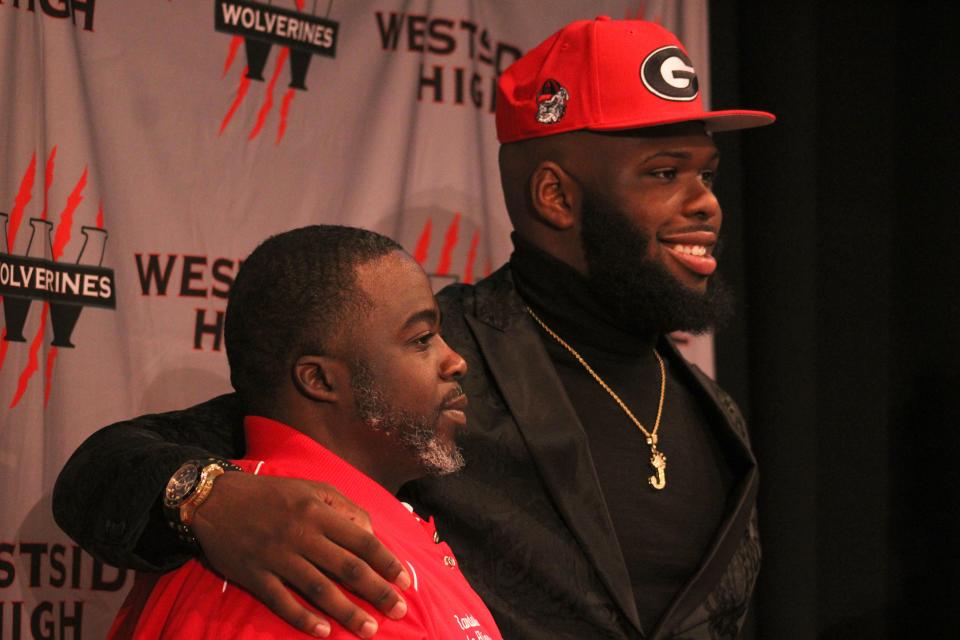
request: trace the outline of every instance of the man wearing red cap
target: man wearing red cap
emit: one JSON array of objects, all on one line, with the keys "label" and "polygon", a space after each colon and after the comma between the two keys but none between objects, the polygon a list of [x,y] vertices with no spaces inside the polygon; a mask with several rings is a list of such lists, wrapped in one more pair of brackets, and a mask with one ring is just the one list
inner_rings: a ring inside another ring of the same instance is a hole
[{"label": "man wearing red cap", "polygon": [[[747,111],[704,112],[694,69],[680,42],[657,24],[601,18],[570,24],[521,58],[500,77],[497,108],[501,177],[516,249],[508,264],[474,286],[454,285],[439,293],[446,339],[471,365],[466,380],[472,429],[461,441],[467,465],[460,475],[406,484],[405,497],[436,517],[439,533],[460,555],[463,569],[507,638],[733,638],[739,633],[758,571],[760,554],[755,521],[757,474],[743,419],[729,396],[680,356],[665,335],[676,330],[703,331],[723,319],[730,307],[726,291],[713,273],[722,213],[711,188],[719,158],[709,133],[769,124],[773,115]],[[382,579],[405,583],[399,563],[368,533],[325,535],[350,507],[325,488],[332,509],[290,510],[297,488],[267,488],[246,474],[230,474],[210,494],[194,532],[216,568],[270,602],[272,609],[303,630],[315,625],[317,614],[284,595],[278,576],[308,596],[320,609],[365,637],[366,615],[325,587],[332,576],[391,616],[403,615],[403,595]],[[239,427],[235,398],[227,395],[185,412],[148,417],[104,429],[83,445],[62,473],[54,499],[58,522],[79,541],[112,561],[131,566],[168,568],[188,556],[150,515],[162,486],[183,460],[203,455],[236,456],[233,435]],[[133,485],[113,483],[128,462],[121,451],[158,451]],[[298,517],[308,535],[292,540],[269,524]],[[263,547],[284,550],[266,558]],[[262,518],[243,519],[254,508]]]}]

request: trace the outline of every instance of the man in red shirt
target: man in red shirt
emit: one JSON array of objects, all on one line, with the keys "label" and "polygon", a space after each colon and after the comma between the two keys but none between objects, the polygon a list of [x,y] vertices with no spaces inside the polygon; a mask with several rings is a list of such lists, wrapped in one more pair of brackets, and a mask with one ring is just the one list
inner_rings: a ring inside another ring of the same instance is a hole
[{"label": "man in red shirt", "polygon": [[[225,333],[232,382],[244,400],[247,455],[235,464],[223,460],[199,459],[167,484],[164,503],[182,536],[190,539],[193,520],[219,474],[237,472],[328,482],[369,513],[374,532],[404,566],[406,588],[391,619],[348,592],[345,596],[375,618],[380,637],[488,640],[501,637],[489,611],[461,574],[453,553],[438,537],[432,521],[424,521],[393,496],[402,484],[418,477],[456,472],[464,463],[453,436],[465,423],[466,398],[458,381],[466,371],[466,362],[439,336],[440,313],[424,271],[395,242],[374,232],[339,226],[312,226],[279,234],[262,243],[244,263],[230,292]],[[111,638],[256,638],[312,636],[294,630],[242,588],[227,582],[199,558],[161,577],[141,575],[111,629]],[[316,635],[355,637],[334,622],[332,628],[313,629]]]}]

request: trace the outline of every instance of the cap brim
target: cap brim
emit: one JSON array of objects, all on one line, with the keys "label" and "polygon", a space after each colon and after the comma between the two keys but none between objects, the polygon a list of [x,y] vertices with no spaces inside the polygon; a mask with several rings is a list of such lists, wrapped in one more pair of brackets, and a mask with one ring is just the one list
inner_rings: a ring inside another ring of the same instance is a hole
[{"label": "cap brim", "polygon": [[759,127],[771,124],[777,119],[772,113],[760,111],[730,110],[724,111],[717,111],[707,112],[704,121],[708,132],[729,131]]},{"label": "cap brim", "polygon": [[746,110],[723,110],[721,111],[709,111],[699,114],[659,120],[638,120],[626,122],[609,123],[590,126],[586,129],[598,131],[612,131],[645,128],[690,122],[703,122],[707,132],[714,132],[731,131],[765,126],[773,123],[777,118],[769,112]]}]

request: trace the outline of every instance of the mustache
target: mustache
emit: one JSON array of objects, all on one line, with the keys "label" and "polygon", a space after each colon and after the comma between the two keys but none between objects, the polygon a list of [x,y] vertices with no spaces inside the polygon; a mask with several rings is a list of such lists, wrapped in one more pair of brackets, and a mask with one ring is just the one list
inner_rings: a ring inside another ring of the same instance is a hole
[{"label": "mustache", "polygon": [[677,233],[698,232],[710,232],[719,235],[720,230],[717,226],[706,223],[697,223],[675,229],[671,229],[671,232]]},{"label": "mustache", "polygon": [[461,385],[458,382],[455,387],[448,392],[444,397],[442,401],[441,406],[445,406],[456,400],[464,395],[464,391]]}]

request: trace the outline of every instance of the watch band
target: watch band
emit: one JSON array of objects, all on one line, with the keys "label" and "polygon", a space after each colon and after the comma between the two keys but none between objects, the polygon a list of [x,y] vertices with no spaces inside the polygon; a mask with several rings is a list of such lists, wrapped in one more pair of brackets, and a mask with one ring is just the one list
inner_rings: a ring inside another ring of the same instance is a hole
[{"label": "watch band", "polygon": [[[177,532],[181,541],[199,548],[191,527],[196,511],[208,498],[212,490],[214,481],[226,471],[243,471],[240,467],[226,460],[211,458],[204,460],[188,460],[172,475],[165,491],[164,508],[169,526]],[[184,484],[183,476],[195,478],[192,484],[188,481]]]},{"label": "watch band", "polygon": [[208,498],[213,486],[214,480],[226,471],[219,463],[215,462],[207,465],[202,468],[200,478],[195,489],[188,498],[179,505],[180,523],[188,527],[191,526],[196,509]]}]

